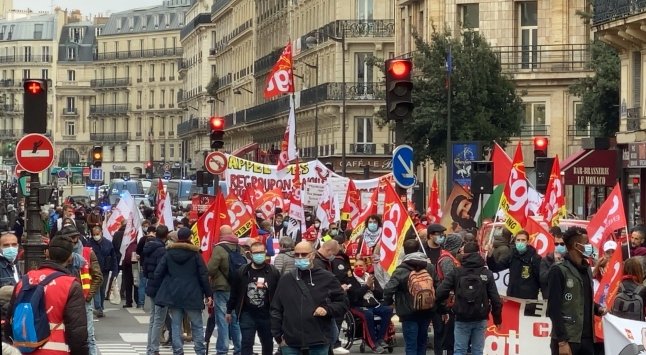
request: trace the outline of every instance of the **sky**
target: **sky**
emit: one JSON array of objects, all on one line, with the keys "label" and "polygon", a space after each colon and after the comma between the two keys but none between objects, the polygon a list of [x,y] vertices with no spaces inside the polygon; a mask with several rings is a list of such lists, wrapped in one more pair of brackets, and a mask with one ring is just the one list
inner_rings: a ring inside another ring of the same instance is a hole
[{"label": "sky", "polygon": [[57,6],[67,10],[79,9],[83,15],[95,15],[101,13],[105,15],[108,11],[112,13],[130,9],[162,4],[163,0],[14,0],[14,8],[23,10],[29,8],[35,11],[51,11],[53,7]]}]

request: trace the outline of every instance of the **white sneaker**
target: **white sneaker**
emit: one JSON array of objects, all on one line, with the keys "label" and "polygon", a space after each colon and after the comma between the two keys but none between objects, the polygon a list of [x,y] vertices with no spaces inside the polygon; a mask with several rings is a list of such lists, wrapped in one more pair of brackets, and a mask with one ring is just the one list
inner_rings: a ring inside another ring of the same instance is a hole
[{"label": "white sneaker", "polygon": [[350,352],[350,351],[342,347],[338,347],[333,349],[333,353],[336,355],[342,355],[349,354]]}]

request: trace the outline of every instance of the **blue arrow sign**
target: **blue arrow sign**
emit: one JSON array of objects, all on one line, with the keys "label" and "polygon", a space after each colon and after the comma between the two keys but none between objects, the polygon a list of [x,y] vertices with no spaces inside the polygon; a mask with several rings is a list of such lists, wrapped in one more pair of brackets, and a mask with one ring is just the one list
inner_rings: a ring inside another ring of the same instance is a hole
[{"label": "blue arrow sign", "polygon": [[90,172],[90,180],[93,181],[103,181],[103,170],[100,168],[92,168]]},{"label": "blue arrow sign", "polygon": [[169,171],[164,171],[163,176],[163,177],[165,180],[169,180],[171,177],[171,172]]},{"label": "blue arrow sign", "polygon": [[413,162],[413,148],[408,145],[399,145],[393,150],[392,166],[393,176],[396,183],[398,185],[402,188],[407,189],[413,187],[416,183],[416,179]]}]

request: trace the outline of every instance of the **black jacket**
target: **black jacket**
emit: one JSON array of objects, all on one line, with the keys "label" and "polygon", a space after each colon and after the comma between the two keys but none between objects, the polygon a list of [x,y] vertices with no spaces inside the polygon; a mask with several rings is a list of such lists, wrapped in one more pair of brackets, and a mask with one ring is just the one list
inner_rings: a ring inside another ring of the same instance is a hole
[{"label": "black jacket", "polygon": [[146,235],[140,239],[137,243],[136,252],[139,256],[139,262],[142,268],[145,262],[145,256],[143,252],[145,244],[149,241],[150,241],[157,238],[153,235]]},{"label": "black jacket", "polygon": [[[242,267],[237,271],[236,276],[232,281],[229,300],[227,302],[227,314],[231,314],[234,309],[239,317],[243,307],[248,285],[251,281],[249,275],[249,271],[252,267],[251,263]],[[268,287],[269,303],[271,303],[278,285],[281,276],[279,271],[272,265],[268,264],[264,264],[262,270],[264,274],[265,283]],[[269,304],[267,306],[267,311],[269,308]]]},{"label": "black jacket", "polygon": [[[15,286],[17,282],[14,277],[14,271],[18,266],[13,263],[9,262],[4,256],[0,255],[0,287],[5,286]],[[20,272],[19,275],[20,277]]]},{"label": "black jacket", "polygon": [[189,310],[200,310],[204,309],[204,298],[211,297],[213,293],[208,282],[208,275],[206,266],[199,252],[199,246],[188,243],[180,242],[172,244],[166,253],[162,258],[154,273],[153,280],[155,284],[159,283],[159,289],[154,294],[153,292],[155,304],[168,307]]},{"label": "black jacket", "polygon": [[[331,272],[314,267],[304,271],[296,270],[292,273],[285,274],[280,280],[271,305],[271,330],[273,338],[282,338],[288,346],[300,348],[321,345],[327,345],[331,342],[328,338],[334,318],[341,318],[348,309],[347,300],[339,282]],[[313,316],[316,307],[323,307],[327,312],[326,316],[320,317]],[[297,283],[302,283],[309,291],[311,297],[304,295]]]},{"label": "black jacket", "polygon": [[540,277],[540,266],[541,258],[537,253],[533,246],[528,245],[525,253],[520,254],[514,247],[510,258],[504,259],[498,261],[492,256],[487,257],[487,265],[492,272],[499,272],[509,268],[509,285],[507,289],[507,296],[523,299],[538,299],[538,294],[541,288]]},{"label": "black jacket", "polygon": [[540,274],[541,292],[545,301],[548,297],[549,291],[548,277],[550,269],[555,263],[555,257],[553,252],[547,254],[544,258],[541,259],[540,266]]},{"label": "black jacket", "polygon": [[105,278],[107,278],[109,272],[112,271],[112,276],[116,277],[118,270],[118,264],[117,255],[111,242],[105,238],[101,238],[98,242],[91,238],[89,242],[88,241],[88,246],[92,248],[96,256],[101,269],[101,271]]},{"label": "black jacket", "polygon": [[349,298],[351,307],[376,307],[383,299],[383,290],[379,284],[379,282],[375,280],[374,284],[374,288],[372,291],[374,298],[370,298],[369,300],[364,299],[364,295],[369,291],[369,287],[367,285],[363,285],[353,276],[347,278],[347,283],[352,286],[347,290],[347,294]]},{"label": "black jacket", "polygon": [[119,261],[117,262],[120,262],[122,256],[120,250],[125,230],[125,226],[122,226],[114,233],[112,243],[117,256]]},{"label": "black jacket", "polygon": [[351,265],[349,257],[345,253],[341,252],[336,255],[334,260],[331,262],[332,272],[335,275],[342,285],[348,283],[352,275],[351,269]]},{"label": "black jacket", "polygon": [[[481,278],[486,278],[486,289],[491,308],[491,313],[495,324],[502,324],[502,304],[492,272],[484,268],[485,264],[484,260],[479,253],[468,253],[462,258],[461,265],[454,271],[445,276],[444,280],[436,290],[436,302],[441,303],[449,297],[451,291],[455,291],[458,283],[459,276],[464,269],[482,269]],[[466,319],[461,314],[457,313],[455,315],[457,321],[479,321],[485,319]]]},{"label": "black jacket", "polygon": [[143,249],[143,255],[144,261],[142,270],[146,278],[150,280],[154,277],[154,273],[157,266],[166,252],[165,244],[160,238],[156,238],[146,242]]}]

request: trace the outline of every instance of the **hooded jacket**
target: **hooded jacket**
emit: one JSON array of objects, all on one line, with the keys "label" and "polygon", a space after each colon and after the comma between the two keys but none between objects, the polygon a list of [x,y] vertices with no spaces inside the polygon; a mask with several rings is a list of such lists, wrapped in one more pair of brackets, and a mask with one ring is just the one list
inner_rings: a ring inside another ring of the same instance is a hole
[{"label": "hooded jacket", "polygon": [[211,297],[213,293],[209,284],[207,270],[203,260],[199,252],[199,246],[183,242],[179,242],[171,244],[167,251],[156,268],[154,274],[153,279],[155,283],[159,283],[159,289],[154,294],[155,304],[168,307],[189,310],[200,310],[204,309],[204,298]]},{"label": "hooded jacket", "polygon": [[511,258],[498,261],[492,256],[487,257],[487,265],[492,272],[499,272],[509,268],[509,285],[507,291],[507,296],[523,299],[538,299],[538,294],[541,289],[540,276],[540,267],[541,257],[537,254],[536,249],[529,244],[525,253],[520,254],[515,247],[512,250]]},{"label": "hooded jacket", "polygon": [[438,278],[433,265],[422,252],[415,252],[404,256],[401,264],[396,267],[390,279],[384,287],[383,295],[385,304],[392,305],[394,300],[396,312],[401,321],[422,319],[431,317],[432,313],[436,311],[436,307],[429,310],[418,311],[412,310],[412,297],[408,290],[408,278],[412,270],[418,271],[423,269],[427,270],[433,279],[435,290],[438,286]]},{"label": "hooded jacket", "polygon": [[[459,276],[462,270],[469,269],[481,269],[481,278],[486,280],[486,286],[487,296],[489,300],[491,309],[491,313],[495,324],[502,324],[502,304],[492,272],[484,268],[485,264],[484,260],[479,253],[469,253],[464,255],[461,262],[461,267],[458,267],[455,272],[446,275],[444,280],[436,290],[436,302],[441,303],[449,297],[450,291],[455,291],[459,280]],[[455,313],[456,321],[462,321],[467,322],[474,321],[478,321],[486,319],[469,319],[458,313]]]},{"label": "hooded jacket", "polygon": [[[281,277],[271,305],[271,330],[273,338],[282,338],[288,346],[299,348],[321,345],[327,345],[331,342],[328,338],[334,318],[341,318],[348,310],[347,300],[339,282],[332,273],[316,267],[304,271],[296,270]],[[328,312],[324,317],[313,316],[316,307],[322,307]],[[304,295],[298,283],[305,286],[311,295]]]},{"label": "hooded jacket", "polygon": [[160,262],[163,256],[166,252],[165,244],[160,238],[156,238],[147,241],[144,246],[143,251],[144,260],[143,267],[143,272],[145,277],[150,280],[154,277],[154,273],[157,266]]}]

